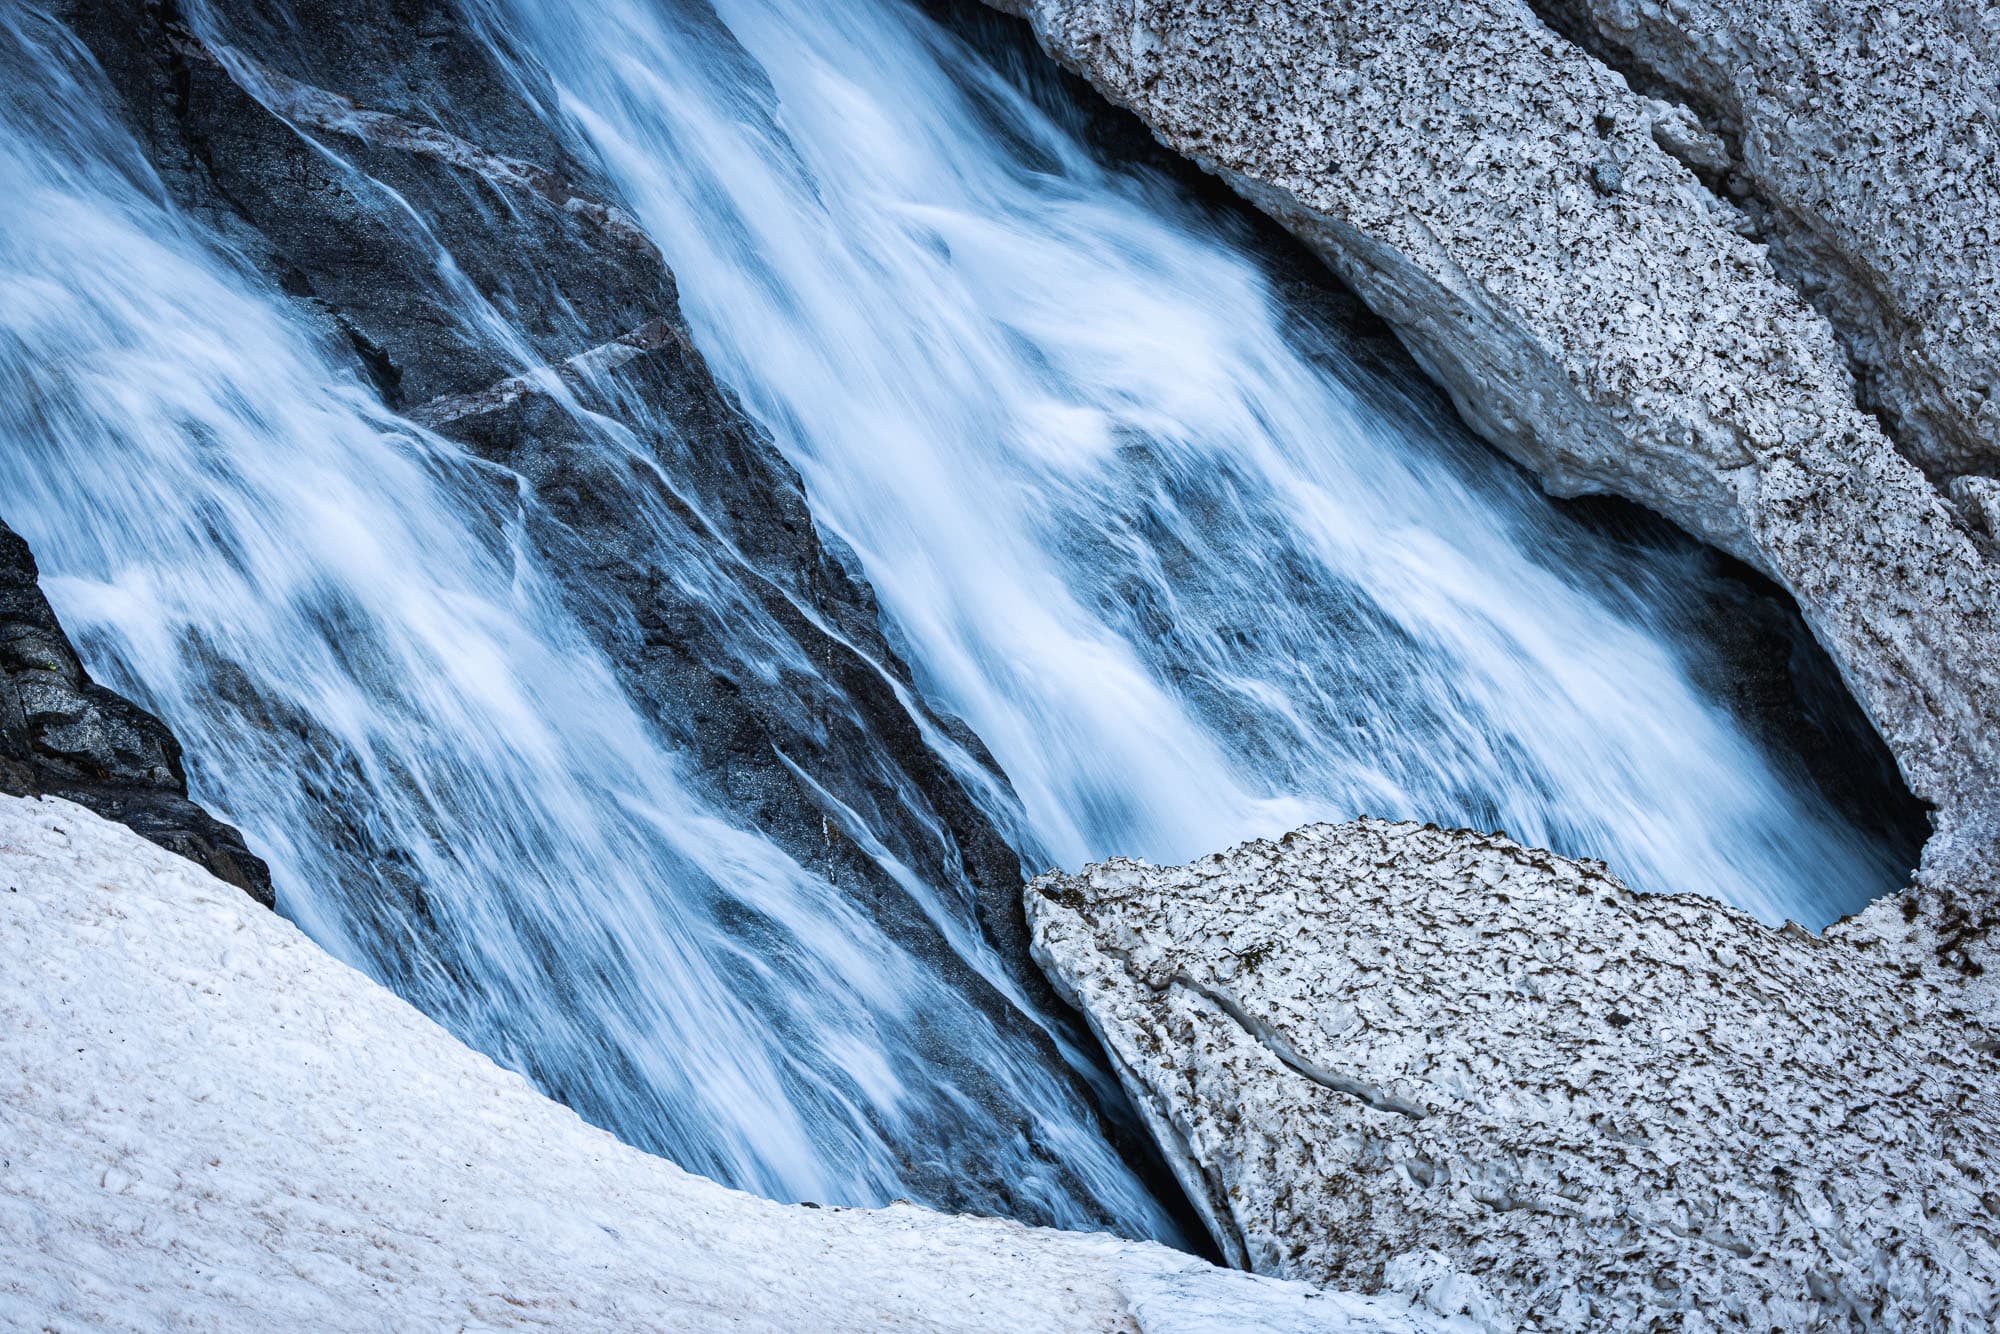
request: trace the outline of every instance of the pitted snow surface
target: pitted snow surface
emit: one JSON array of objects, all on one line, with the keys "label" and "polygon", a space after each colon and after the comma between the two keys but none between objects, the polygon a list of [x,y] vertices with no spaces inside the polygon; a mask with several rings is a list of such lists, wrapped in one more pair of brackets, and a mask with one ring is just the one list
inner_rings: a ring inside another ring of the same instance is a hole
[{"label": "pitted snow surface", "polygon": [[1366,820],[1317,826],[1172,869],[1121,860],[1036,880],[1026,893],[1038,961],[1093,1024],[1220,1240],[1258,1270],[1346,1288],[1424,1292],[1434,1306],[1539,1329],[1988,1330],[2000,1315],[2000,1069],[1987,1019],[1966,1009],[1991,994],[1943,968],[1904,930],[1902,901],[1888,900],[1816,938],[1795,926],[1778,932],[1705,898],[1634,895],[1597,863],[1572,861],[1495,836]]},{"label": "pitted snow surface", "polygon": [[1782,272],[1827,313],[1868,380],[1869,399],[1887,411],[1906,447],[1939,473],[1991,472],[2000,467],[2000,12],[1987,0],[1885,0],[1831,6],[1815,0],[1766,0],[1749,6],[1720,0],[1536,0],[1570,27],[1602,43],[1618,65],[1696,105],[1737,149],[1724,189],[1744,200]]}]

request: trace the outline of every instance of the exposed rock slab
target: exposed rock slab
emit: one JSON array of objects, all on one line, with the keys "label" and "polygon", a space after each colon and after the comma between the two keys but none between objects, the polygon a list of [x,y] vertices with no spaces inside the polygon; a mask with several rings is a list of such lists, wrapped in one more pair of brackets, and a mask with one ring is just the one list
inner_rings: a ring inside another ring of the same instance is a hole
[{"label": "exposed rock slab", "polygon": [[1480,432],[1537,472],[1557,494],[1605,491],[1636,499],[1769,573],[1791,592],[1899,761],[1913,792],[1940,807],[1947,826],[1976,825],[2000,803],[2000,576],[1952,509],[1857,405],[1844,354],[1827,323],[1774,272],[1764,248],[1734,231],[1738,221],[1665,146],[1693,159],[1716,147],[1688,112],[1633,93],[1622,78],[1549,30],[1520,0],[1347,0],[1335,5],[1286,0],[993,0],[1030,20],[1046,49],[1314,246],[1398,332]]},{"label": "exposed rock slab", "polygon": [[221,822],[190,800],[180,744],[163,722],[116,693],[91,680],[40,587],[37,567],[26,543],[0,521],[0,794],[14,797],[47,794],[68,798],[127,826],[154,843],[186,857],[270,907],[274,893],[267,865],[248,849],[239,831]]},{"label": "exposed rock slab", "polygon": [[1035,880],[1027,895],[1037,958],[1095,1026],[1225,1249],[1259,1271],[1363,1290],[1414,1288],[1535,1329],[1589,1331],[1653,1328],[1984,1330],[2000,1317],[2000,1065],[1989,996],[1905,941],[1904,903],[1890,899],[1816,938],[1795,927],[1776,932],[1705,898],[1632,894],[1599,863],[1572,861],[1495,836],[1365,820],[1310,828],[1173,869],[1120,860]]},{"label": "exposed rock slab", "polygon": [[1219,1269],[1158,1246],[896,1207],[867,1211],[782,1206],[728,1190],[620,1143],[493,1064],[230,887],[72,805],[0,797],[0,1322],[9,1329],[148,1331],[163,1329],[939,1330],[1270,1331],[1274,1334],[1449,1334],[1455,1325],[1406,1302],[1333,1294]]},{"label": "exposed rock slab", "polygon": [[1536,0],[1540,8],[1644,86],[1656,86],[1694,107],[1733,149],[1716,182],[1748,210],[1780,269],[1830,318],[1862,373],[1864,398],[1888,415],[1905,447],[1938,473],[1990,472],[2000,465],[2000,81],[2000,26],[1990,5],[1926,0],[1828,4],[1786,0],[1743,6],[1696,0]]}]

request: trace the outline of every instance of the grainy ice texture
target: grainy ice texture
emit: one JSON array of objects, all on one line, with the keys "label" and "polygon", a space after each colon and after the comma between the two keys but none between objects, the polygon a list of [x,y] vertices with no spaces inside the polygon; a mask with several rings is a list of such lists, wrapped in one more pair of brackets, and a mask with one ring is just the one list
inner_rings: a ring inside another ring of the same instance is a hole
[{"label": "grainy ice texture", "polygon": [[1768,0],[1750,5],[1697,0],[1541,0],[1552,15],[1645,86],[1657,85],[1690,103],[1737,148],[1723,181],[1773,244],[1773,260],[1831,319],[1862,370],[1867,399],[1886,411],[1906,447],[1939,473],[1991,472],[2000,465],[2000,82],[2000,9],[1963,0]]},{"label": "grainy ice texture", "polygon": [[66,1331],[494,1329],[605,1330],[1197,1330],[1438,1334],[1464,1327],[1396,1301],[1338,1295],[1219,1269],[1157,1246],[933,1213],[907,1206],[867,1212],[779,1205],[727,1190],[622,1144],[462,1045],[390,993],[325,954],[288,923],[202,871],[69,803],[0,797],[0,1328]]},{"label": "grainy ice texture", "polygon": [[[1314,246],[1399,333],[1480,432],[1540,474],[1555,493],[1613,492],[1641,502],[1770,573],[1791,592],[1889,745],[1916,795],[1939,806],[1948,829],[1975,828],[2000,804],[2000,575],[1952,508],[1857,406],[1845,356],[1827,323],[1775,274],[1764,249],[1733,230],[1742,219],[1666,149],[1713,162],[1721,148],[1686,111],[1633,93],[1623,79],[1550,30],[1517,0],[993,0],[1030,20],[1044,46],[1179,150],[1215,172]],[[1983,834],[1951,835],[1930,851],[1935,872],[1963,868],[1966,853],[1991,847]]]},{"label": "grainy ice texture", "polygon": [[1428,1291],[1434,1304],[1535,1329],[1986,1330],[2000,1317],[2000,1080],[1990,993],[1903,943],[1903,903],[1890,899],[1816,937],[1794,927],[1776,932],[1705,898],[1635,895],[1604,869],[1488,835],[1365,819],[1312,827],[1173,869],[1120,860],[1036,880],[1026,893],[1037,958],[1093,1024],[1224,1246],[1258,1270],[1346,1288]]}]

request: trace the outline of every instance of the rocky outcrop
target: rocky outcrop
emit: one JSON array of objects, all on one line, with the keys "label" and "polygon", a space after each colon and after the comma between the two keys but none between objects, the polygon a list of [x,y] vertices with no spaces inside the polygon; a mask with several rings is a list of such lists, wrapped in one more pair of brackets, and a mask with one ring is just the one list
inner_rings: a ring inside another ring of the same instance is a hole
[{"label": "rocky outcrop", "polygon": [[444,1329],[845,1331],[1263,1331],[1286,1334],[1470,1334],[1410,1302],[1330,1293],[1227,1271],[1156,1245],[938,1214],[905,1205],[874,1211],[779,1205],[720,1187],[621,1143],[540,1094],[216,880],[73,806],[0,798],[0,1226],[0,1327],[99,1331]]},{"label": "rocky outcrop", "polygon": [[0,794],[15,797],[49,794],[73,801],[202,866],[270,908],[274,900],[268,866],[248,850],[239,831],[219,821],[189,799],[180,743],[159,719],[90,678],[40,587],[38,572],[27,544],[0,522]]},{"label": "rocky outcrop", "polygon": [[1705,898],[1632,894],[1599,863],[1575,862],[1491,835],[1368,820],[1312,827],[1173,869],[1120,861],[1034,881],[1027,894],[1037,958],[1094,1026],[1227,1253],[1259,1271],[1367,1291],[1403,1288],[1470,1314],[1538,1329],[1985,1330],[2000,1316],[2000,1074],[1992,992],[1910,939],[1906,901],[1888,900],[1816,937],[1794,927],[1777,932]]},{"label": "rocky outcrop", "polygon": [[[1928,885],[1959,883],[1989,859],[2000,784],[2000,571],[1959,515],[1857,405],[1845,356],[1828,325],[1774,270],[1767,254],[1683,161],[1719,163],[1722,146],[1687,111],[1632,92],[1625,80],[1550,30],[1519,0],[1254,4],[1236,0],[994,0],[1030,20],[1047,50],[1310,243],[1387,320],[1480,432],[1537,472],[1554,493],[1613,492],[1639,501],[1771,575],[1792,594],[1943,831],[1926,852]],[[1962,910],[1926,898],[1924,911],[1940,921]]]},{"label": "rocky outcrop", "polygon": [[1703,0],[1534,0],[1538,10],[1644,88],[1656,90],[1697,110],[1728,147],[1721,159],[1705,166],[1713,184],[1745,211],[1745,227],[1770,244],[1773,265],[1829,318],[1857,366],[1865,402],[1882,412],[1905,448],[1936,474],[1989,473],[2000,466],[2000,80],[2000,30],[1990,6],[1959,3],[1820,4],[1789,0],[1746,6]]}]

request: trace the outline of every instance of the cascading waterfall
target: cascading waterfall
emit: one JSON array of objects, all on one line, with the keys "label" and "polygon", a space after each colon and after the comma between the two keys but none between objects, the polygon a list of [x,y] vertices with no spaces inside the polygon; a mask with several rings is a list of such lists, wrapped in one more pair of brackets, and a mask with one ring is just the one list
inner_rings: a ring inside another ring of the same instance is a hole
[{"label": "cascading waterfall", "polygon": [[1358,368],[1325,331],[1288,320],[1254,258],[1167,184],[1097,163],[1073,134],[959,39],[899,0],[715,0],[714,7],[608,0],[580,31],[560,7],[514,0],[505,22],[546,65],[677,272],[702,345],[800,466],[821,520],[855,547],[931,691],[988,742],[1027,808],[1034,838],[1065,866],[1115,854],[1176,861],[1314,819],[1373,814],[1506,829],[1530,843],[1606,859],[1638,887],[1705,891],[1770,920],[1824,924],[1886,890],[1904,868],[1769,761],[1726,713],[1698,692],[1663,627],[1691,590],[1672,556],[1635,564],[1580,532],[1509,469],[1436,421],[1367,401]]},{"label": "cascading waterfall", "polygon": [[[1569,522],[1444,424],[1365,393],[1335,337],[1289,317],[1244,244],[1163,182],[1100,165],[1065,126],[958,39],[895,0],[508,4],[484,16],[555,73],[569,118],[592,139],[677,272],[700,343],[804,474],[818,520],[854,547],[926,692],[970,723],[1008,773],[1019,804],[948,749],[1026,857],[1074,863],[1112,852],[1176,859],[1311,819],[1369,812],[1489,826],[1609,861],[1642,886],[1707,891],[1773,919],[1826,920],[1890,886],[1897,868],[1700,694],[1663,627],[1692,594],[1675,558],[1620,551]],[[164,715],[187,745],[196,787],[272,860],[284,909],[322,942],[625,1137],[725,1181],[781,1198],[869,1203],[916,1192],[917,1162],[978,1163],[1035,1219],[1173,1238],[1173,1227],[1040,1046],[999,1027],[942,972],[691,780],[551,581],[531,486],[396,416],[328,362],[278,295],[171,204],[73,50],[49,24],[0,18],[0,512],[30,539],[93,669]],[[779,642],[735,596],[719,554],[681,542],[686,586],[709,591],[747,656]],[[1015,995],[952,887],[910,887],[984,985]],[[992,1087],[967,1090],[933,1056],[943,1046],[979,1052]]]},{"label": "cascading waterfall", "polygon": [[[624,1137],[718,1179],[779,1198],[879,1203],[910,1193],[926,1159],[1001,1176],[1017,1209],[1051,1222],[1175,1238],[1174,1228],[1041,1052],[1010,1035],[831,886],[695,792],[563,605],[526,534],[533,498],[517,480],[393,416],[325,363],[282,308],[163,203],[155,181],[57,36],[3,26],[6,124],[0,158],[0,503],[42,558],[46,588],[94,666],[169,719],[189,751],[193,782],[271,860],[283,909],[336,954],[389,980],[469,1042],[539,1080]],[[930,1054],[952,1044],[978,1052],[992,1088],[961,1087]],[[727,578],[689,549],[683,577],[727,600]],[[975,1115],[995,1099],[1018,1108],[1031,1136]],[[755,617],[730,604],[720,609],[755,633]]]}]

